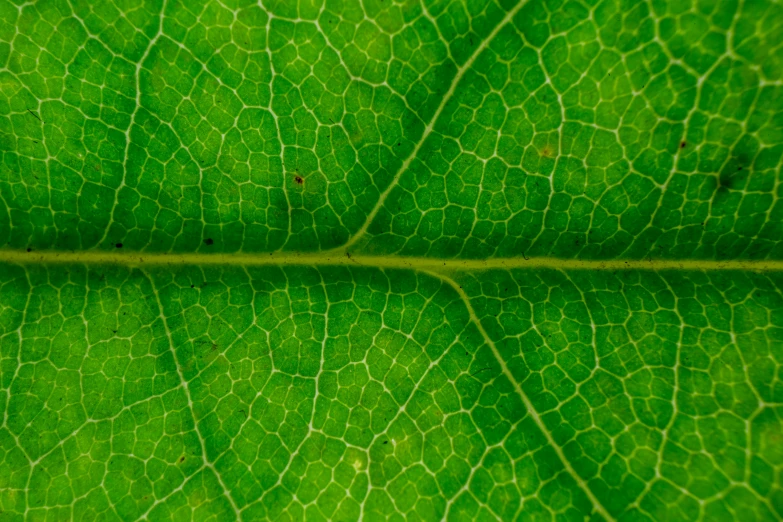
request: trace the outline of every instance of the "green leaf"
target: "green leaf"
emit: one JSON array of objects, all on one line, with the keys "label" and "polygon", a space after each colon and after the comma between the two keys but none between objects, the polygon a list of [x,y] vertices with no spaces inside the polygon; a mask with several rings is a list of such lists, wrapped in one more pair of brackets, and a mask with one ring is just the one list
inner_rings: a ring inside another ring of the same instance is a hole
[{"label": "green leaf", "polygon": [[783,208],[779,197],[783,168],[783,6],[773,0],[177,0],[0,2],[0,274],[0,520],[687,520],[780,520],[783,510]]}]

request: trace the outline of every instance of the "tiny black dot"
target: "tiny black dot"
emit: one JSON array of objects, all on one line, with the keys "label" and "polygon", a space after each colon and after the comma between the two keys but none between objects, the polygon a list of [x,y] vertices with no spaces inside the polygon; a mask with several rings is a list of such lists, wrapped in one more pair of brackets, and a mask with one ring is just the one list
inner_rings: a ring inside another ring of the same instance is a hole
[{"label": "tiny black dot", "polygon": [[687,144],[685,143],[687,142],[682,141],[684,142],[681,142],[680,146],[681,148],[685,148]]},{"label": "tiny black dot", "polygon": [[123,246],[124,245],[120,242],[116,243],[115,247],[118,248],[122,248]]},{"label": "tiny black dot", "polygon": [[212,238],[208,238],[204,240],[205,244],[208,245],[208,246],[213,245],[214,242]]}]

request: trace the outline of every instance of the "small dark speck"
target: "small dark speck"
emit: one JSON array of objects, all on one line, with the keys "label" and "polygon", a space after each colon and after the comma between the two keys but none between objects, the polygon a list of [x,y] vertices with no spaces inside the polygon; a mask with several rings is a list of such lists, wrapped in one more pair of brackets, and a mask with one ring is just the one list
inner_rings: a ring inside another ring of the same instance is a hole
[{"label": "small dark speck", "polygon": [[32,251],[32,250],[31,248],[27,248],[26,250],[28,253]]},{"label": "small dark speck", "polygon": [[118,249],[123,247],[123,244],[121,242],[117,242],[119,243],[116,243],[115,247],[118,248]]},{"label": "small dark speck", "polygon": [[186,459],[185,458],[183,455],[180,459],[180,462],[182,462]]},{"label": "small dark speck", "polygon": [[741,167],[742,166],[738,167],[738,171],[742,171],[744,169]]},{"label": "small dark speck", "polygon": [[194,288],[194,285],[192,284],[189,286],[192,288]]},{"label": "small dark speck", "polygon": [[212,238],[206,238],[204,241],[206,245],[210,246],[214,244],[214,242]]},{"label": "small dark speck", "polygon": [[387,440],[382,443],[384,444],[388,444],[388,440]]},{"label": "small dark speck", "polygon": [[680,148],[685,148],[687,144],[687,143],[683,141],[682,143],[681,141]]},{"label": "small dark speck", "polygon": [[303,179],[301,176],[296,176],[295,179],[296,183],[302,185],[304,180]]}]

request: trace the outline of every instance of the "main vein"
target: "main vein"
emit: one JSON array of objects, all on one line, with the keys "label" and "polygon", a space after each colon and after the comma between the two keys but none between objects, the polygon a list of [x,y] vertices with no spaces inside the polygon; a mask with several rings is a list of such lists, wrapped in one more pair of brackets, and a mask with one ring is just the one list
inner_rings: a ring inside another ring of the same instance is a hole
[{"label": "main vein", "polygon": [[353,254],[313,253],[157,253],[106,251],[28,251],[0,249],[0,263],[37,264],[72,264],[140,266],[173,266],[184,265],[221,266],[338,266],[422,270],[441,273],[456,271],[476,271],[496,269],[544,269],[609,271],[632,270],[678,270],[719,271],[734,270],[772,272],[783,271],[783,260],[678,260],[656,259],[634,260],[588,260],[541,257],[493,258],[481,260],[475,259],[452,259],[396,256],[366,256]]},{"label": "main vein", "polygon": [[417,156],[419,151],[431,133],[444,108],[453,95],[464,74],[471,68],[476,59],[496,36],[513,18],[522,7],[526,4],[528,0],[520,0],[518,4],[509,11],[501,22],[497,24],[493,30],[480,44],[465,63],[458,70],[448,90],[443,96],[439,105],[412,152],[405,160],[387,187],[381,194],[375,206],[368,215],[361,228],[348,239],[347,243],[332,250],[337,251],[346,250],[356,243],[364,235],[383,205],[389,194],[397,184],[400,178]]}]

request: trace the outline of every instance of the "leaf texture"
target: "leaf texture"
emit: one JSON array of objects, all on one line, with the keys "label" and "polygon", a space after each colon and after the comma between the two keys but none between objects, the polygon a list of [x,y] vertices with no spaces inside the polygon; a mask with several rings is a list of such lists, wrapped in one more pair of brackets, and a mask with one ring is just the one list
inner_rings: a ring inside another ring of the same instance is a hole
[{"label": "leaf texture", "polygon": [[0,472],[0,520],[431,520],[776,521],[783,513],[783,207],[780,199],[783,146],[783,6],[772,0],[118,0],[45,0],[25,3],[0,0]]}]

